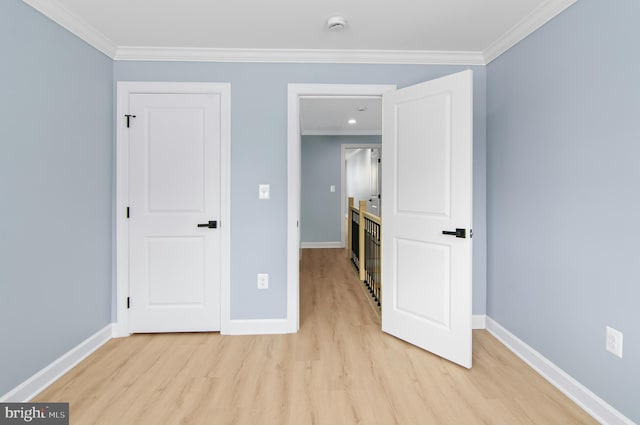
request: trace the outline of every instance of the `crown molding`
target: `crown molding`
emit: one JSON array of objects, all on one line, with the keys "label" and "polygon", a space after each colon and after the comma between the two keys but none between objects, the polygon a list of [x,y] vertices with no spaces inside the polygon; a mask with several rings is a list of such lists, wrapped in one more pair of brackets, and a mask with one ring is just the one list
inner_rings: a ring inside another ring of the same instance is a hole
[{"label": "crown molding", "polygon": [[483,51],[484,63],[487,65],[542,26],[576,2],[578,0],[547,0],[542,3],[529,14],[506,32],[496,39],[488,48]]},{"label": "crown molding", "polygon": [[111,40],[86,22],[75,15],[63,6],[56,0],[21,0],[25,3],[66,29],[104,54],[113,59],[116,53],[117,47],[116,43]]},{"label": "crown molding", "polygon": [[209,62],[260,62],[283,63],[335,63],[364,64],[426,64],[449,65],[484,65],[484,58],[481,52],[423,51],[401,50],[347,50],[303,49],[238,49],[216,48],[187,48],[122,46],[117,49],[114,59],[124,61],[186,61]]},{"label": "crown molding", "polygon": [[519,22],[495,40],[488,48],[481,52],[467,51],[374,50],[288,49],[250,49],[120,46],[83,20],[71,12],[56,0],[21,0],[25,3],[60,25],[112,59],[122,61],[175,61],[198,62],[246,62],[269,63],[334,63],[357,64],[408,64],[431,65],[487,65],[509,49],[576,2],[578,0],[546,0]]}]

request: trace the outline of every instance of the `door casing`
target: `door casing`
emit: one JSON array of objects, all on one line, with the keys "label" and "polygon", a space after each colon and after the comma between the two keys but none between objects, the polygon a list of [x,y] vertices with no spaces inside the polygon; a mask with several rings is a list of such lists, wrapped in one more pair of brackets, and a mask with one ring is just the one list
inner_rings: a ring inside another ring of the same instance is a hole
[{"label": "door casing", "polygon": [[115,298],[117,315],[113,333],[115,337],[129,336],[130,332],[127,302],[129,295],[129,248],[128,221],[126,215],[129,196],[128,190],[129,182],[128,170],[129,166],[128,150],[129,134],[126,124],[125,114],[129,114],[129,95],[134,93],[159,94],[179,93],[210,94],[219,94],[221,101],[221,133],[220,148],[221,180],[220,184],[221,210],[219,229],[221,237],[221,333],[225,333],[229,327],[230,317],[230,163],[230,83],[140,82],[117,82],[116,130],[116,200],[115,204],[116,244],[115,251],[116,265],[116,291]]}]

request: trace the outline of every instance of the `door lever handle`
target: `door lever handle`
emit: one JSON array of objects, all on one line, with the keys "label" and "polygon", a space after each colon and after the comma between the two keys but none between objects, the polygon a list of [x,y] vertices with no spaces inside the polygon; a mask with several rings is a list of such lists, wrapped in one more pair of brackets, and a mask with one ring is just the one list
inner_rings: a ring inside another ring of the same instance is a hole
[{"label": "door lever handle", "polygon": [[210,221],[207,223],[202,223],[197,225],[198,228],[217,228],[217,221]]},{"label": "door lever handle", "polygon": [[455,236],[458,238],[466,238],[466,229],[456,228],[456,230],[454,231],[442,231],[442,234],[445,235],[450,235]]}]

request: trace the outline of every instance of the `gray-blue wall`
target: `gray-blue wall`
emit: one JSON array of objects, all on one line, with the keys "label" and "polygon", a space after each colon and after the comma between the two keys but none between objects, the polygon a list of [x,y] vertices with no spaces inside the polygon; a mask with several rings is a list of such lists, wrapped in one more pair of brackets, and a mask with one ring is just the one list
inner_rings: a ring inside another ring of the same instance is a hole
[{"label": "gray-blue wall", "polygon": [[[341,162],[341,147],[346,144],[381,144],[381,136],[303,136],[301,143],[301,239],[302,243],[341,242],[341,169],[345,166]],[[335,185],[336,191],[330,192],[330,185]]]},{"label": "gray-blue wall", "polygon": [[[460,66],[390,65],[307,64],[206,63],[117,61],[113,64],[115,81],[205,81],[231,83],[231,301],[231,319],[269,319],[286,317],[286,257],[287,107],[287,84],[292,83],[327,83],[394,84],[403,87],[467,69]],[[485,314],[486,267],[485,190],[485,90],[486,86],[485,67],[474,67],[474,272],[474,314]],[[270,273],[269,291],[256,290],[256,273]],[[261,182],[271,184],[271,200],[258,201],[258,186]]]},{"label": "gray-blue wall", "polygon": [[[640,122],[640,61],[637,54],[640,41],[640,3],[636,0],[619,0],[613,3],[600,0],[581,0],[488,66],[487,146],[488,274],[488,315],[633,420],[640,423],[640,241]],[[605,351],[605,328],[606,324],[624,332],[624,356],[621,360]]]},{"label": "gray-blue wall", "polygon": [[0,69],[0,342],[0,395],[4,394],[105,326],[110,322],[111,284],[113,124],[112,109],[112,61],[59,26],[18,0],[1,0],[0,5],[0,50],[3,54]]}]

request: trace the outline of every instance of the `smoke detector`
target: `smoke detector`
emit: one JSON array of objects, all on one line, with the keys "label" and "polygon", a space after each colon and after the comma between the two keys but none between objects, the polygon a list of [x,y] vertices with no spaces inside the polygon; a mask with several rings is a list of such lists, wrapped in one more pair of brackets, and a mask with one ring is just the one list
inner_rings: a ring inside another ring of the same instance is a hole
[{"label": "smoke detector", "polygon": [[347,19],[342,16],[333,16],[328,19],[326,24],[328,29],[331,31],[339,31],[343,30],[346,26],[347,22],[346,20]]}]

